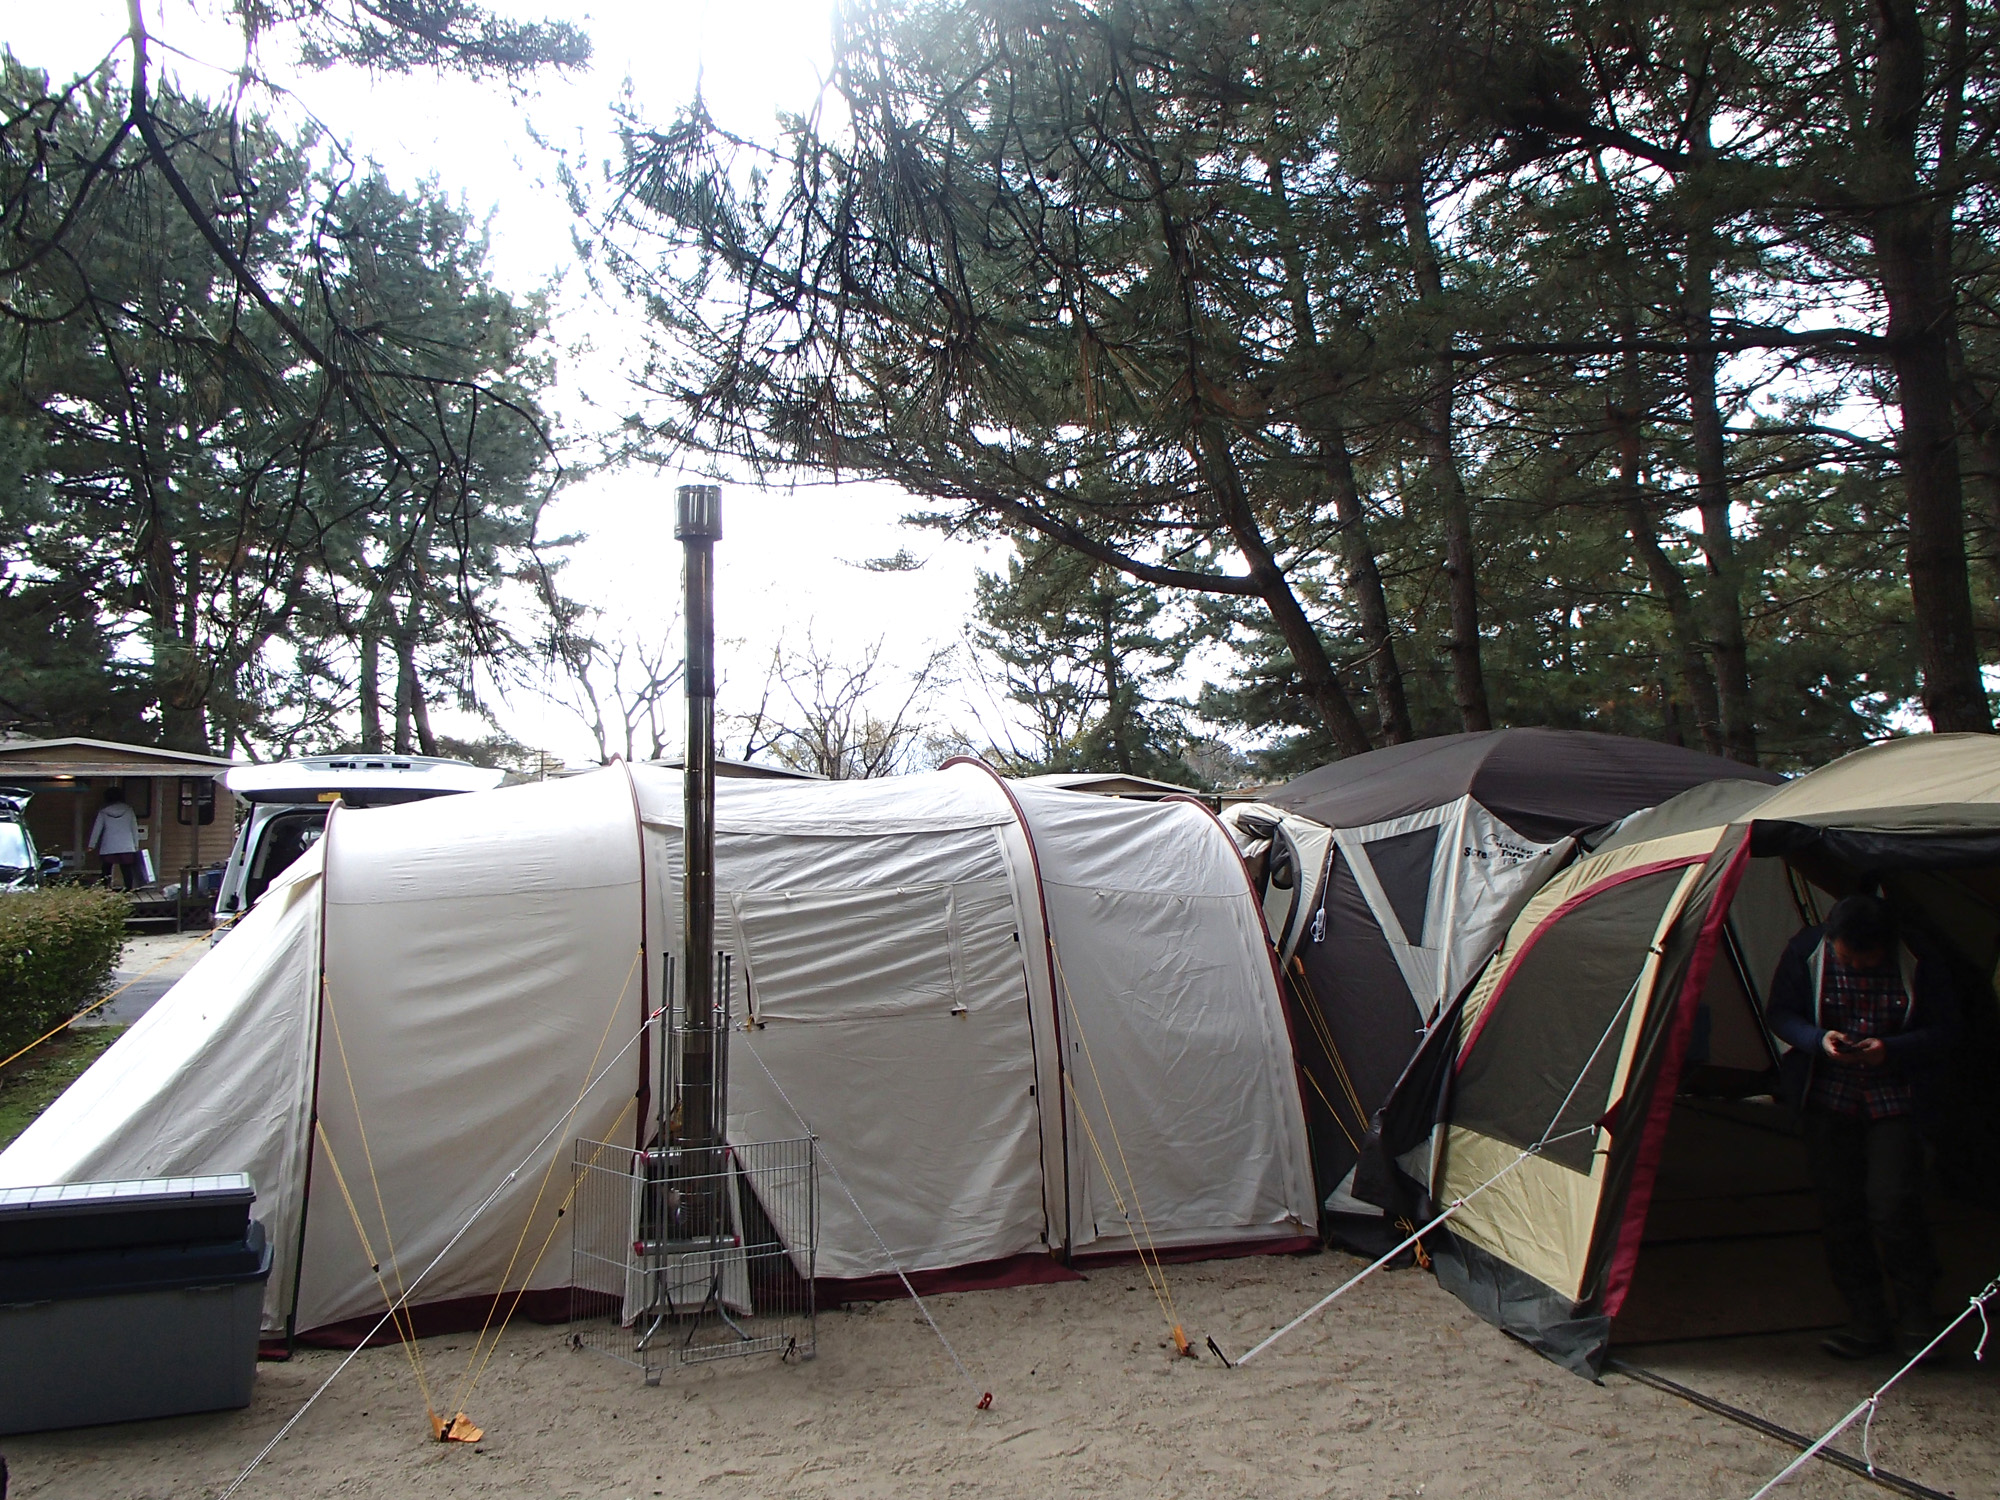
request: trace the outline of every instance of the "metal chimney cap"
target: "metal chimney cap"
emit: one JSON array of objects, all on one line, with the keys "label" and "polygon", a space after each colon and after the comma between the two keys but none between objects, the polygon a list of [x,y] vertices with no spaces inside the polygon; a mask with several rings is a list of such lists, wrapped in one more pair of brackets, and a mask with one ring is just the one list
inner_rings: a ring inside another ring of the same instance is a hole
[{"label": "metal chimney cap", "polygon": [[717,540],[721,535],[720,497],[722,488],[718,485],[684,485],[677,488],[677,509],[674,535],[677,540]]}]

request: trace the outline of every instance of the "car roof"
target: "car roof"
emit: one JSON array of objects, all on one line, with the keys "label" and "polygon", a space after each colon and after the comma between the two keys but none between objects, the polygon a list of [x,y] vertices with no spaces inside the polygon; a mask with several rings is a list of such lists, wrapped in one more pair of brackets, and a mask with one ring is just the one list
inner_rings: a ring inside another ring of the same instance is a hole
[{"label": "car roof", "polygon": [[379,790],[421,796],[489,790],[501,785],[506,772],[445,758],[416,755],[368,753],[310,756],[279,762],[237,766],[224,779],[230,790],[250,802],[310,801],[320,792]]}]

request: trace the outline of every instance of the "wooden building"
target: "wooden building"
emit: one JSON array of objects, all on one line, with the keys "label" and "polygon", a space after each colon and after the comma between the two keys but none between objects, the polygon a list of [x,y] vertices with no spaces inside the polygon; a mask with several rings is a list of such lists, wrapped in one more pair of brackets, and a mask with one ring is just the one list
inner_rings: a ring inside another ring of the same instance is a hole
[{"label": "wooden building", "polygon": [[234,835],[236,799],[221,782],[234,762],[222,758],[84,738],[0,739],[0,786],[18,787],[33,794],[26,819],[41,853],[60,853],[67,870],[97,873],[102,863],[84,848],[108,787],[119,786],[136,814],[156,882],[175,882],[187,868],[198,869],[226,858]]}]

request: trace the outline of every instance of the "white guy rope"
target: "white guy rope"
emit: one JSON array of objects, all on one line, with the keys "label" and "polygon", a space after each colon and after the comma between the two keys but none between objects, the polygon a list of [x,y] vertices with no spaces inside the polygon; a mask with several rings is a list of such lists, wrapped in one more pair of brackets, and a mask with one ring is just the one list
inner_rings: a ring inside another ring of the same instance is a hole
[{"label": "white guy rope", "polygon": [[656,1010],[593,1079],[589,1080],[575,1102],[524,1158],[493,1187],[460,1227],[342,1361],[254,1457],[216,1500],[229,1500],[381,1330],[389,1322],[485,1212],[534,1160],[549,1142],[570,1124],[583,1102],[638,1040],[642,1039],[663,1010]]},{"label": "white guy rope", "polygon": [[[2000,1275],[1996,1277],[1981,1290],[1970,1297],[1966,1307],[1898,1370],[1852,1409],[1837,1423],[1751,1496],[1749,1500],[1763,1500],[1865,1413],[1871,1425],[1875,1408],[1891,1388],[1932,1353],[1962,1323],[1977,1313],[1984,1325],[1986,1319],[1985,1304],[2000,1294]],[[1983,1360],[1985,1339],[1983,1335],[1975,1358]],[[1871,1458],[1867,1464],[1871,1475],[1875,1468]]]},{"label": "white guy rope", "polygon": [[1441,1212],[1394,1247],[1284,1326],[1273,1332],[1234,1362],[1238,1366],[1245,1364],[1269,1347],[1310,1320],[1359,1283],[1380,1269],[1431,1231],[1445,1223],[1463,1207],[1549,1145],[1594,1131],[1598,1128],[1593,1124],[1542,1140],[1524,1150],[1498,1172],[1468,1192],[1455,1199]]},{"label": "white guy rope", "polygon": [[[1605,1044],[1636,995],[1645,974],[1644,966],[1613,1015],[1540,1138],[1489,1178],[1450,1203],[1442,1212],[1294,1319],[1265,1338],[1234,1362],[1240,1367],[1320,1313],[1340,1297],[1455,1215],[1459,1210],[1549,1146],[1571,1138],[1594,1133],[1598,1128],[1596,1121],[1556,1135],[1551,1134],[1596,1061]],[[1657,946],[1648,951],[1654,956],[1660,952]]]},{"label": "white guy rope", "polygon": [[825,1159],[836,1183],[875,1241],[883,1256],[971,1390],[980,1393],[981,1410],[991,1407],[991,1392],[983,1392],[932,1315],[899,1263],[845,1181],[831,1153],[765,1063],[746,1031],[743,1035],[746,1047],[801,1128],[813,1139],[817,1153]]}]

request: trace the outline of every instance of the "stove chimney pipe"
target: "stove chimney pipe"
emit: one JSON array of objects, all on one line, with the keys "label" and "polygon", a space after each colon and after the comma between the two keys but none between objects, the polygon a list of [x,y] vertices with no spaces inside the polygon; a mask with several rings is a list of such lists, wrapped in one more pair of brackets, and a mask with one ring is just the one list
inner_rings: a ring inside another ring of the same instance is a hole
[{"label": "stove chimney pipe", "polygon": [[685,1008],[680,1145],[698,1150],[721,1145],[723,1101],[717,1098],[719,1037],[715,1014],[714,885],[714,706],[713,549],[721,534],[719,485],[685,485],[678,487],[675,535],[684,545],[686,744],[684,759],[683,955],[682,974]]}]

